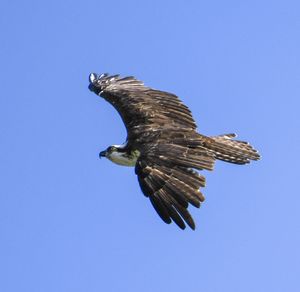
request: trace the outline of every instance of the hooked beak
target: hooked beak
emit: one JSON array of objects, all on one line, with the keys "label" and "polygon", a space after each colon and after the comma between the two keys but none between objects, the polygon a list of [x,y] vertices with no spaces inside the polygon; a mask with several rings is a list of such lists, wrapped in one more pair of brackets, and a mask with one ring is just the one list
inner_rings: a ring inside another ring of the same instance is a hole
[{"label": "hooked beak", "polygon": [[106,149],[105,151],[101,151],[99,154],[99,158],[101,159],[101,157],[106,157]]}]

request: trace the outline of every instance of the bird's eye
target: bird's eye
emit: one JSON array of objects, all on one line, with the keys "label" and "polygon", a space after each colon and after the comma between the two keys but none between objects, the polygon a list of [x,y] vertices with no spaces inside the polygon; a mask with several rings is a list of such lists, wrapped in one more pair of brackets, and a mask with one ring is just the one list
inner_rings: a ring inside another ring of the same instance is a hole
[{"label": "bird's eye", "polygon": [[107,152],[111,153],[112,152],[117,148],[113,146],[110,146],[107,148]]}]

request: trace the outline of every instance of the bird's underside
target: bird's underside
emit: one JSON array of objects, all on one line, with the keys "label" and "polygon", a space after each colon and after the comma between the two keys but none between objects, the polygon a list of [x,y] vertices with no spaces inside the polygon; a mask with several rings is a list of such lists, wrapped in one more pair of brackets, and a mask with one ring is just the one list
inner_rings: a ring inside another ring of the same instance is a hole
[{"label": "bird's underside", "polygon": [[196,124],[189,109],[182,103],[176,95],[147,87],[133,77],[122,78],[118,75],[110,76],[106,74],[99,75],[91,73],[89,89],[105,99],[114,106],[119,113],[127,129],[127,142],[123,145],[114,145],[101,152],[99,156],[104,156],[117,164],[135,166],[135,170],[141,189],[145,196],[149,198],[153,206],[163,221],[167,223],[175,222],[180,228],[184,229],[186,223],[195,230],[195,223],[188,210],[189,203],[197,208],[204,201],[204,197],[200,190],[205,184],[205,178],[195,170],[212,170],[216,159],[237,164],[245,164],[253,160],[258,160],[260,157],[256,150],[247,142],[234,140],[236,134],[230,134],[208,137],[197,133]]}]

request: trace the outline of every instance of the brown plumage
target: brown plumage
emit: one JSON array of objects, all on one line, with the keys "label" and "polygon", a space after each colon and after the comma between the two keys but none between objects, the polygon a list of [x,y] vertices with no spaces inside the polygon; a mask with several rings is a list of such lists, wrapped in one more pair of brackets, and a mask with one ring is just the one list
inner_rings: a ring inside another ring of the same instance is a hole
[{"label": "brown plumage", "polygon": [[216,159],[237,164],[245,164],[253,160],[257,160],[261,157],[254,148],[246,142],[235,140],[236,134],[230,134],[208,137],[196,132],[196,124],[188,107],[183,104],[176,95],[147,87],[133,77],[122,78],[118,75],[111,76],[107,74],[97,75],[93,73],[90,77],[89,89],[102,97],[114,106],[119,113],[127,129],[127,144],[122,147],[110,147],[105,151],[101,152],[99,156],[105,156],[118,164],[129,165],[114,161],[112,153],[117,152],[125,159],[132,162],[141,188],[145,196],[149,198],[153,206],[163,221],[167,223],[175,222],[180,228],[185,229],[185,223],[195,230],[195,223],[187,209],[190,204],[198,208],[205,198],[198,188],[205,186],[205,178],[194,170],[212,170]]}]

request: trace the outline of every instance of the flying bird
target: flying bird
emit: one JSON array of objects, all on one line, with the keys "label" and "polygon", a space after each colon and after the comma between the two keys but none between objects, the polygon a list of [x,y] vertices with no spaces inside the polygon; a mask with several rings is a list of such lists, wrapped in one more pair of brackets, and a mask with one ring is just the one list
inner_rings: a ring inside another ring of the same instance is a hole
[{"label": "flying bird", "polygon": [[235,140],[236,134],[227,134],[209,137],[198,133],[196,124],[188,107],[174,94],[146,87],[142,82],[131,76],[125,77],[114,75],[91,73],[89,77],[89,89],[113,105],[120,115],[126,127],[127,137],[125,144],[110,146],[99,154],[100,158],[104,157],[119,165],[134,167],[140,187],[145,196],[149,198],[154,208],[162,220],[168,224],[174,221],[182,230],[188,225],[191,229],[195,230],[195,223],[188,210],[189,204],[199,208],[204,199],[203,193],[199,190],[205,186],[205,177],[198,173],[197,170],[213,170],[216,159],[236,164],[246,164],[253,160],[259,160],[260,156],[256,150],[247,142]]}]

